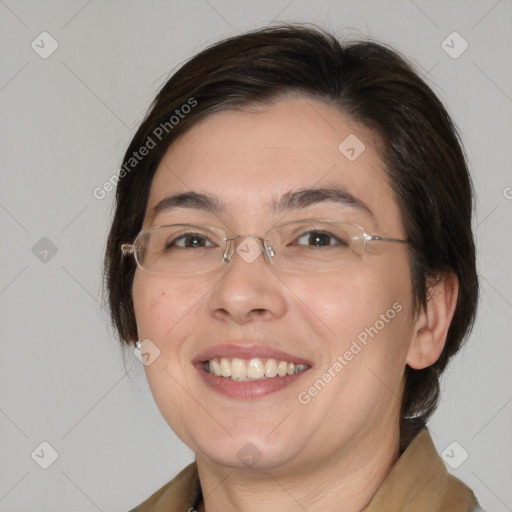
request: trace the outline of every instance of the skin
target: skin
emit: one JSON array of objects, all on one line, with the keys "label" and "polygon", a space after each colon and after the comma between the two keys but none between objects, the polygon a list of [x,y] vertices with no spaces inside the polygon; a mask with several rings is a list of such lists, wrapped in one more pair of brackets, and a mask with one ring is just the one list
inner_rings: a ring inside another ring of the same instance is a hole
[{"label": "skin", "polygon": [[[346,512],[359,511],[367,505],[399,457],[399,413],[405,365],[420,369],[435,362],[442,350],[455,305],[458,281],[452,276],[443,277],[433,291],[426,310],[416,314],[411,311],[411,283],[406,245],[374,242],[357,265],[332,272],[303,275],[276,273],[261,257],[249,264],[235,253],[229,268],[197,276],[166,276],[137,269],[132,290],[139,338],[152,340],[160,349],[160,356],[144,369],[155,400],[170,427],[195,453],[205,502],[199,508],[209,511],[330,510],[335,502]],[[284,220],[340,216],[364,227],[367,233],[402,239],[405,234],[399,210],[371,133],[332,107],[309,98],[287,97],[272,105],[250,111],[216,113],[201,121],[171,146],[157,170],[152,183],[144,227],[183,222],[204,223],[238,233],[262,234],[284,218],[267,207],[270,198],[294,189],[333,185],[341,186],[368,205],[374,216],[339,204],[326,203],[287,213]],[[203,349],[235,339],[241,344],[263,343],[313,362],[310,370],[285,389],[257,399],[235,400],[208,388],[191,362]],[[396,302],[403,308],[306,406],[296,396],[307,389],[344,353],[360,332],[372,325]],[[153,217],[152,208],[167,195],[190,191],[214,193],[226,204],[222,215],[182,207]],[[355,134],[367,147],[352,163],[337,148],[349,134]],[[250,441],[262,456],[256,465],[248,469],[236,455]]]}]

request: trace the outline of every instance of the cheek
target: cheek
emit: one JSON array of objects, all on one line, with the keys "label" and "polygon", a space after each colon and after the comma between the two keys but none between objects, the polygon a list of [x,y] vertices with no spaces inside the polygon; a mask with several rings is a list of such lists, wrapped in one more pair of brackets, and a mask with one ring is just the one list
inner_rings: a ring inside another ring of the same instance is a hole
[{"label": "cheek", "polygon": [[374,259],[371,266],[364,264],[341,270],[335,273],[319,274],[304,283],[297,282],[293,284],[294,293],[301,299],[295,303],[318,327],[325,336],[337,345],[331,348],[341,349],[361,333],[364,340],[364,333],[377,323],[377,331],[393,331],[408,317],[410,309],[410,279],[407,266],[399,265],[394,266],[376,265]]},{"label": "cheek", "polygon": [[185,342],[198,324],[198,315],[202,305],[201,297],[206,296],[205,284],[195,283],[188,279],[186,283],[179,280],[153,276],[141,273],[135,275],[132,292],[138,334],[140,339],[149,339],[157,345],[160,351],[159,356],[150,364],[144,367],[147,380],[156,403],[162,415],[177,435],[187,444],[188,438],[188,427],[181,415],[177,415],[174,411],[186,411],[190,406],[190,396],[182,390],[191,387],[187,371],[187,358]]},{"label": "cheek", "polygon": [[[323,338],[324,346],[328,351],[328,359],[324,361],[313,380],[317,379],[331,367],[336,375],[333,384],[320,400],[325,400],[325,409],[334,417],[350,409],[360,419],[354,418],[354,423],[370,415],[380,415],[396,404],[396,397],[400,395],[408,344],[411,336],[410,283],[408,267],[405,258],[399,263],[391,263],[391,257],[388,262],[372,260],[372,265],[360,265],[321,279],[314,293],[310,287],[308,299],[316,308],[322,320],[319,324],[325,325]],[[327,405],[333,400],[339,407],[331,408]]]},{"label": "cheek", "polygon": [[132,294],[138,333],[140,339],[149,338],[159,345],[161,349],[165,348],[164,341],[174,337],[183,330],[195,313],[194,305],[198,304],[200,297],[204,295],[203,287],[199,283],[195,283],[190,280],[187,281],[145,274],[137,271],[134,278]]},{"label": "cheek", "polygon": [[373,261],[372,269],[366,268],[361,269],[367,277],[359,279],[359,286],[355,287],[358,296],[354,298],[354,305],[348,307],[355,318],[359,320],[353,339],[364,342],[360,360],[364,371],[370,370],[373,374],[369,380],[368,385],[385,383],[385,387],[394,391],[398,396],[405,367],[405,359],[412,335],[412,312],[411,307],[412,291],[408,258],[405,251],[394,251],[390,249],[389,254],[381,255]]},{"label": "cheek", "polygon": [[331,274],[317,277],[306,286],[297,289],[297,294],[308,308],[302,309],[317,326],[317,333],[323,341],[323,347],[326,353],[322,361],[322,370],[342,356],[348,367],[343,369],[344,378],[337,380],[347,386],[347,379],[356,386],[373,385],[377,377],[370,375],[370,369],[394,389],[398,388],[404,370],[407,351],[412,332],[411,311],[411,285],[407,256],[399,253],[372,259],[368,264],[363,264]]}]

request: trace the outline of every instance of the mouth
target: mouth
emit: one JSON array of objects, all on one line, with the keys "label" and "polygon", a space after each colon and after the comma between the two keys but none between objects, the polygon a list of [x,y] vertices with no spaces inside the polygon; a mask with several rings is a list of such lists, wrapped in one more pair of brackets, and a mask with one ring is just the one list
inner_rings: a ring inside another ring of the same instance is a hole
[{"label": "mouth", "polygon": [[249,359],[233,358],[221,357],[223,358],[216,358],[203,362],[203,369],[208,373],[215,376],[242,382],[251,381],[259,381],[277,377],[281,378],[301,373],[310,367],[305,364],[296,364],[293,362],[271,358],[263,359],[257,357]]},{"label": "mouth", "polygon": [[198,355],[192,362],[200,374],[204,382],[212,389],[226,396],[239,399],[258,398],[285,388],[293,383],[309,370],[312,366],[310,362],[287,353],[276,350],[272,347],[251,345],[252,346],[236,345],[218,345],[207,350]]}]

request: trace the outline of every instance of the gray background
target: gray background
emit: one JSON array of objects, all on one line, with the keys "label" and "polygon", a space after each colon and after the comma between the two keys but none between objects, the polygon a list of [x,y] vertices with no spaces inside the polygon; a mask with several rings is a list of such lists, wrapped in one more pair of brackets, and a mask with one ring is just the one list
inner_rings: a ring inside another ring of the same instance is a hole
[{"label": "gray background", "polygon": [[[443,380],[443,400],[430,425],[436,447],[453,466],[463,458],[465,449],[470,456],[456,469],[449,470],[473,488],[485,509],[497,512],[512,510],[512,350],[510,327],[512,308],[512,273],[511,269],[512,195],[512,75],[510,66],[512,41],[512,4],[511,0],[453,1],[400,0],[392,1],[219,0],[161,1],[0,1],[1,66],[0,87],[2,162],[0,193],[1,252],[0,301],[1,320],[0,395],[0,511],[126,511],[150,495],[193,459],[191,451],[180,443],[160,415],[147,387],[142,366],[131,352],[122,353],[101,306],[101,262],[114,192],[102,200],[94,199],[93,188],[101,186],[117,171],[124,151],[153,96],[170,71],[200,49],[221,38],[274,21],[312,21],[354,36],[370,36],[393,45],[411,59],[447,106],[460,128],[465,142],[478,196],[475,224],[482,289],[481,305],[474,334]],[[455,59],[444,50],[458,53],[465,43],[457,36],[445,39],[456,30],[470,47]],[[45,31],[59,44],[57,50],[44,60],[40,55],[52,48]],[[46,470],[39,466],[52,461],[52,448],[40,444],[47,441],[59,456]]]}]

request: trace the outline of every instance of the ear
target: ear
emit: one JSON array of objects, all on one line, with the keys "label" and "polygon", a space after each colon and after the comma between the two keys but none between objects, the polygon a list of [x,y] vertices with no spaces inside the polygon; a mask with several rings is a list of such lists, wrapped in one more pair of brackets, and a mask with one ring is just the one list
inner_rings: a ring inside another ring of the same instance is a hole
[{"label": "ear", "polygon": [[428,298],[426,307],[419,313],[414,325],[414,329],[406,360],[407,365],[415,369],[423,369],[435,363],[440,356],[445,344],[449,327],[454,314],[457,302],[459,286],[458,279],[452,271],[444,274],[428,286]]}]

